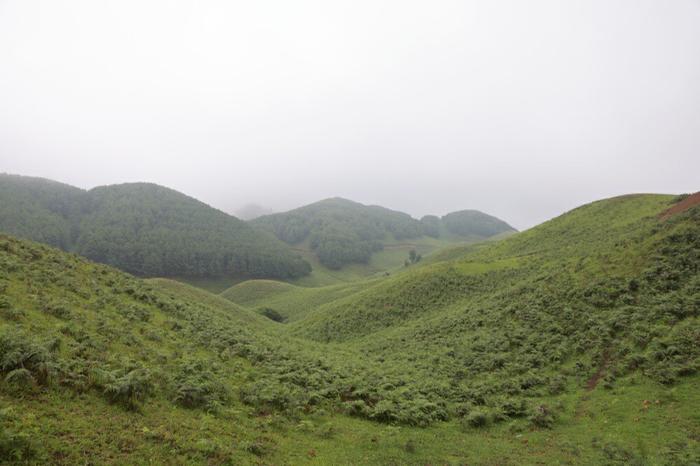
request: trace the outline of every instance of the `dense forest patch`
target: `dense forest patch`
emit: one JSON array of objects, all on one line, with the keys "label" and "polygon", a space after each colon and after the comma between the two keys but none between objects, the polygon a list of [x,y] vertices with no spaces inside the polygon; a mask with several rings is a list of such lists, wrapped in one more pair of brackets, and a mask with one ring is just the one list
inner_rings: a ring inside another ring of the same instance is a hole
[{"label": "dense forest patch", "polygon": [[252,224],[275,234],[280,239],[294,246],[308,240],[310,248],[317,256],[321,264],[332,269],[339,269],[348,264],[369,262],[373,254],[383,249],[387,239],[398,240],[414,239],[423,236],[429,236],[435,238],[452,235],[472,239],[486,238],[500,233],[515,230],[503,221],[477,211],[465,211],[449,214],[441,219],[434,216],[426,216],[419,221],[407,214],[376,206],[367,206],[340,198],[332,198],[284,213],[269,215],[254,220]]},{"label": "dense forest patch", "polygon": [[303,276],[310,272],[310,265],[274,237],[257,231],[245,223],[194,199],[167,188],[145,183],[136,183],[101,187],[85,191],[48,180],[0,174],[0,231],[43,242],[141,276],[236,277],[265,277],[290,278]]}]

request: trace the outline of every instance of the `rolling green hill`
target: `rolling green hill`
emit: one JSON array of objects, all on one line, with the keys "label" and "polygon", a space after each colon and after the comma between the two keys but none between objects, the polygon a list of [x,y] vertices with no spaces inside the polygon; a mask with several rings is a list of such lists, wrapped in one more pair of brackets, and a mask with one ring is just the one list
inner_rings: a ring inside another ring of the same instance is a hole
[{"label": "rolling green hill", "polygon": [[[314,289],[262,280],[240,284],[219,296],[169,280],[142,280],[42,245],[4,236],[0,240],[0,458],[45,463],[358,464],[696,464],[700,458],[700,389],[700,207],[692,204],[663,215],[677,200],[671,196],[633,195],[591,203],[506,240],[455,249],[385,277]],[[278,311],[289,323],[278,323],[258,313],[262,305]]]},{"label": "rolling green hill", "polygon": [[[374,255],[388,248],[393,248],[404,243],[435,244],[427,238],[443,238],[443,244],[481,240],[500,233],[514,231],[512,227],[496,218],[477,211],[466,211],[449,214],[442,218],[428,216],[419,221],[407,214],[376,206],[368,206],[340,198],[328,199],[284,213],[265,216],[251,221],[253,225],[273,233],[281,240],[313,253],[320,264],[331,270],[338,270],[350,264],[370,264]],[[387,253],[384,261],[391,264],[382,270],[393,268],[403,263],[409,249],[402,248],[402,256],[397,260],[388,259],[393,256]]]},{"label": "rolling green hill", "polygon": [[260,311],[267,309],[271,309],[283,317],[285,321],[294,321],[303,318],[307,312],[364,289],[369,285],[370,281],[361,281],[318,287],[303,287],[273,280],[249,280],[235,285],[218,295],[241,306]]},{"label": "rolling green hill", "polygon": [[0,174],[0,231],[44,242],[141,276],[228,277],[266,277],[289,278],[299,277],[311,272],[308,263],[271,235],[262,234],[241,221],[178,192],[152,184],[136,183],[100,187],[85,191],[48,180]]},{"label": "rolling green hill", "polygon": [[0,174],[0,231],[17,236],[31,239],[67,250],[76,240],[79,221],[85,206],[85,192],[78,188],[49,180],[14,175]]}]

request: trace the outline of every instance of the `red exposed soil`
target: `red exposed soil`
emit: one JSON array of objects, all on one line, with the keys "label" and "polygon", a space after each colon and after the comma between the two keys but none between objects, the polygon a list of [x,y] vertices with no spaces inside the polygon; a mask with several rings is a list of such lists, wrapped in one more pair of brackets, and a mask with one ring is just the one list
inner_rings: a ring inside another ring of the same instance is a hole
[{"label": "red exposed soil", "polygon": [[666,220],[675,214],[683,212],[699,204],[700,204],[700,192],[691,195],[679,202],[673,205],[672,207],[661,213],[659,217],[662,222]]},{"label": "red exposed soil", "polygon": [[597,371],[586,383],[586,390],[590,391],[596,388],[600,380],[604,376],[609,360],[609,352],[606,350],[603,355],[602,361],[601,361]]},{"label": "red exposed soil", "polygon": [[604,373],[604,368],[602,367],[598,369],[598,371],[587,381],[586,385],[586,389],[589,391],[593,390],[598,384],[601,378],[603,377]]}]

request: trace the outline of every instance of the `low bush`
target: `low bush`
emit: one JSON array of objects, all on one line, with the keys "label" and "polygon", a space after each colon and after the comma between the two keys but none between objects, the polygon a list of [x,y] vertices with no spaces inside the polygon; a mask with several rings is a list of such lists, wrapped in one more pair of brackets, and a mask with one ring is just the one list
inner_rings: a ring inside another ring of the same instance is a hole
[{"label": "low bush", "polygon": [[228,392],[225,385],[215,373],[208,369],[203,361],[197,361],[189,360],[181,363],[178,367],[175,378],[173,382],[175,394],[173,400],[179,405],[188,408],[203,408],[209,411],[217,411],[229,398]]},{"label": "low bush", "polygon": [[137,368],[129,371],[123,370],[110,371],[102,373],[104,393],[111,402],[118,403],[130,410],[138,410],[142,401],[154,392],[154,386],[150,371],[143,368]]},{"label": "low bush", "polygon": [[277,311],[271,308],[267,307],[262,307],[258,312],[262,315],[273,321],[281,323],[285,321],[286,320],[284,316],[282,315]]},{"label": "low bush", "polygon": [[535,427],[540,428],[551,428],[555,421],[555,417],[553,412],[551,408],[545,404],[541,404],[536,407],[532,413],[529,418],[530,423]]},{"label": "low bush", "polygon": [[[5,328],[0,331],[0,373],[8,375],[14,371],[21,370],[26,370],[33,379],[42,384],[47,382],[51,373],[53,372],[54,360],[52,356],[45,346],[39,344],[21,330]],[[12,378],[17,377],[18,379],[22,377],[18,371]]]},{"label": "low bush", "polygon": [[270,444],[270,442],[263,438],[259,438],[254,440],[241,442],[241,448],[246,451],[250,453],[260,457],[264,456],[268,454],[272,451],[272,447]]},{"label": "low bush", "polygon": [[526,401],[523,399],[516,399],[510,398],[502,400],[498,403],[498,408],[506,417],[513,418],[524,417],[527,413],[528,409]]},{"label": "low bush", "polygon": [[0,461],[4,461],[20,463],[24,463],[31,460],[37,456],[38,451],[37,447],[31,439],[29,434],[19,431],[14,426],[15,416],[10,408],[0,409]]},{"label": "low bush", "polygon": [[18,321],[26,317],[26,314],[23,310],[8,306],[4,308],[0,307],[0,316],[8,320],[14,321]]},{"label": "low bush", "polygon": [[479,410],[473,411],[464,418],[462,423],[463,427],[474,428],[480,428],[484,427],[488,425],[489,419],[487,413]]},{"label": "low bush", "polygon": [[4,379],[6,383],[15,389],[23,390],[34,386],[36,382],[30,371],[24,368],[19,368],[8,372]]},{"label": "low bush", "polygon": [[68,307],[66,303],[60,302],[49,302],[44,304],[43,311],[48,314],[60,319],[71,319],[71,311]]}]

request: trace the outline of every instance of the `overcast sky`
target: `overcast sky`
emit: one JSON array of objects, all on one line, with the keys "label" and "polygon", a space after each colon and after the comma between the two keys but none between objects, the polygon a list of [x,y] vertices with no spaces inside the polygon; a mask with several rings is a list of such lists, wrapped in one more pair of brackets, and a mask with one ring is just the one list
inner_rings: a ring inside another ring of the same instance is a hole
[{"label": "overcast sky", "polygon": [[85,188],[128,181],[148,181],[166,185],[228,211],[253,201],[280,211],[335,195],[421,215],[473,207],[496,215],[523,229],[585,202],[628,192],[687,192],[700,190],[700,0],[476,1],[336,1],[0,0],[0,171],[51,178]]}]

